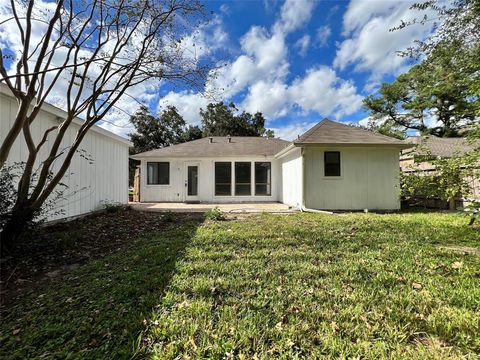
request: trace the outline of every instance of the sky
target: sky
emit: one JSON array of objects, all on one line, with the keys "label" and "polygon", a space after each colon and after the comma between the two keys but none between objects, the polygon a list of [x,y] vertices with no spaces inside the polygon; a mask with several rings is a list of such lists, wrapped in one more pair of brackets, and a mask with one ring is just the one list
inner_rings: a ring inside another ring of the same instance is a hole
[{"label": "sky", "polygon": [[[410,46],[414,39],[423,39],[431,30],[428,26],[416,25],[393,33],[389,29],[420,14],[409,9],[412,3],[408,1],[367,0],[355,1],[320,1],[300,0],[272,1],[272,0],[208,1],[207,6],[213,13],[213,18],[200,37],[210,51],[206,55],[218,61],[224,60],[227,64],[218,71],[214,87],[222,90],[221,100],[232,101],[241,109],[253,113],[260,110],[267,118],[267,127],[275,130],[275,135],[285,139],[293,139],[324,118],[353,123],[365,120],[369,116],[362,108],[362,98],[375,92],[383,81],[391,81],[413,64],[411,60],[400,57],[396,52]],[[174,91],[163,88],[157,105],[157,111],[168,104],[176,106],[189,123],[200,123],[198,109],[209,102],[209,98],[203,98],[190,90]]]},{"label": "sky", "polygon": [[[152,112],[159,112],[168,105],[175,106],[189,124],[200,125],[199,109],[214,101],[234,102],[240,109],[251,113],[262,112],[267,120],[266,127],[274,130],[277,137],[291,140],[324,118],[350,123],[364,122],[368,115],[362,107],[362,98],[376,92],[382,82],[394,80],[396,76],[406,71],[412,64],[411,60],[398,56],[396,52],[405,49],[417,39],[424,39],[431,31],[431,25],[414,25],[399,31],[388,31],[402,21],[418,17],[419,13],[409,9],[413,2],[407,1],[371,0],[331,1],[303,0],[234,0],[232,1],[206,1],[209,21],[193,29],[183,43],[202,60],[209,62],[218,69],[207,81],[206,92],[167,83],[156,86],[148,83],[130,90],[130,95],[117,104],[120,111],[111,114],[101,126],[125,137],[132,129],[127,117],[139,107],[138,101],[147,103]],[[15,39],[10,28],[0,29],[0,45],[12,48]],[[62,93],[60,89],[49,101],[61,107]],[[8,1],[0,0],[0,17],[8,12]]]}]

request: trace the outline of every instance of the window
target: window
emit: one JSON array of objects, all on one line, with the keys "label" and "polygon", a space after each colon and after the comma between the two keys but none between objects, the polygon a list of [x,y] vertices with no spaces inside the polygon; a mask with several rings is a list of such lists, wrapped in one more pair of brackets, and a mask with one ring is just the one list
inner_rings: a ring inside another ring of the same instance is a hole
[{"label": "window", "polygon": [[251,195],[251,162],[235,162],[235,195],[242,195],[244,196]]},{"label": "window", "polygon": [[331,151],[333,152],[324,152],[324,176],[328,177],[333,176],[341,176],[340,159],[340,152],[336,151]]},{"label": "window", "polygon": [[169,162],[147,162],[147,185],[169,185],[169,173],[170,171]]},{"label": "window", "polygon": [[271,162],[255,162],[255,195],[259,196],[260,195],[267,196],[271,195]]},{"label": "window", "polygon": [[231,179],[232,181],[231,172],[231,162],[215,162],[215,196],[231,196]]}]

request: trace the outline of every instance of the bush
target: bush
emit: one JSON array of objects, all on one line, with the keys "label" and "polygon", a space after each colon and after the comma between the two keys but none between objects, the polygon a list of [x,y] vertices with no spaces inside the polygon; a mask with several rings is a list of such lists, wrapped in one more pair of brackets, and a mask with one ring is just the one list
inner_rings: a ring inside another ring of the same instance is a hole
[{"label": "bush", "polygon": [[[4,230],[8,223],[14,220],[15,216],[14,212],[14,208],[17,201],[17,191],[18,183],[22,176],[25,166],[25,162],[15,162],[10,165],[6,165],[0,169],[0,231]],[[58,206],[59,202],[67,200],[67,196],[74,195],[77,191],[66,194],[68,187],[65,183],[59,183],[48,199],[42,205],[39,209],[35,209],[25,224],[25,228],[31,228],[40,223],[44,222],[49,216],[53,217],[66,214],[64,209]],[[36,184],[38,174],[34,173],[31,177],[31,182],[29,196]]]},{"label": "bush", "polygon": [[109,213],[115,213],[123,210],[126,209],[124,205],[120,203],[115,202],[103,201],[101,203],[104,210]]},{"label": "bush", "polygon": [[469,225],[473,225],[476,220],[480,218],[480,201],[475,201],[473,202],[465,208],[466,215],[470,217],[470,220]]},{"label": "bush", "polygon": [[205,219],[215,221],[221,221],[225,220],[225,216],[223,211],[217,207],[214,208],[210,210],[205,213]]}]

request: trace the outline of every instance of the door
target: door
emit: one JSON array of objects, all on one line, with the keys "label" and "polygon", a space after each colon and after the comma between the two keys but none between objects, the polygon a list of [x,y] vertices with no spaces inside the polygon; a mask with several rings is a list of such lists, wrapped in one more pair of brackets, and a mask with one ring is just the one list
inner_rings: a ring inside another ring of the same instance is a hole
[{"label": "door", "polygon": [[185,201],[198,201],[199,199],[198,195],[199,173],[199,167],[198,163],[186,163],[185,168],[186,179],[185,180]]}]

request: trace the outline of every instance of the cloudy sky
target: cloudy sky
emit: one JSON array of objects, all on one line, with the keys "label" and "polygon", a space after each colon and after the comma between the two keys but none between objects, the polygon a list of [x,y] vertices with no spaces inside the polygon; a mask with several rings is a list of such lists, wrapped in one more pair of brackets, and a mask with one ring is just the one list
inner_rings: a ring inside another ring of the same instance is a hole
[{"label": "cloudy sky", "polygon": [[[404,49],[416,39],[422,38],[431,31],[428,26],[412,26],[401,31],[389,32],[390,28],[419,14],[408,10],[412,2],[377,0],[327,1],[293,0],[279,1],[237,1],[211,1],[207,4],[214,14],[211,23],[199,32],[200,47],[207,49],[204,55],[227,62],[212,82],[214,88],[222,90],[221,95],[224,100],[233,101],[243,109],[250,112],[262,111],[268,120],[267,125],[275,130],[277,136],[290,139],[325,117],[348,122],[357,122],[368,116],[362,109],[362,99],[376,90],[382,81],[390,81],[410,66],[409,61],[396,55],[396,51]],[[199,123],[198,109],[208,103],[209,99],[187,90],[173,92],[164,87],[157,102],[150,104],[158,109],[167,104],[175,105],[190,123]]]},{"label": "cloudy sky", "polygon": [[[276,135],[286,139],[292,139],[325,117],[346,122],[359,122],[369,114],[362,110],[362,99],[377,90],[382,81],[390,81],[412,65],[409,61],[396,55],[396,51],[405,49],[416,39],[424,38],[430,31],[429,26],[415,25],[400,31],[390,32],[389,28],[420,15],[408,9],[412,3],[408,1],[368,0],[336,1],[294,0],[279,1],[269,0],[236,0],[232,1],[210,1],[206,3],[208,10],[212,12],[209,22],[195,29],[185,42],[186,46],[191,47],[197,56],[219,67],[215,77],[210,78],[207,83],[208,96],[190,89],[163,84],[159,87],[146,84],[131,91],[131,95],[117,105],[121,111],[117,111],[102,126],[121,135],[127,135],[131,130],[128,121],[128,114],[132,114],[138,107],[138,100],[146,102],[154,113],[169,105],[175,105],[189,124],[200,124],[199,109],[213,100],[233,101],[243,110],[250,112],[262,111],[267,119],[267,127],[275,130]],[[11,34],[5,28],[0,34],[0,43]]]}]

